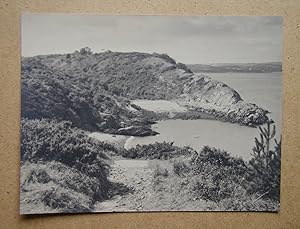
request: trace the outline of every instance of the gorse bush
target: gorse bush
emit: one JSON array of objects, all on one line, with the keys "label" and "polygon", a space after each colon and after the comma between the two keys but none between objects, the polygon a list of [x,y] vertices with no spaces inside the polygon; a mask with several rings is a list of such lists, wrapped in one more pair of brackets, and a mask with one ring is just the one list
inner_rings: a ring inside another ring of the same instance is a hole
[{"label": "gorse bush", "polygon": [[40,161],[38,160],[49,161],[56,160],[70,166],[74,166],[78,162],[86,163],[97,160],[108,159],[104,151],[118,151],[115,147],[107,143],[101,142],[88,137],[84,132],[74,127],[71,122],[67,121],[58,122],[54,120],[49,120],[45,119],[39,120],[34,120],[22,119],[22,128],[21,135],[22,133],[21,154],[21,161]]},{"label": "gorse bush", "polygon": [[191,164],[194,172],[203,172],[203,171],[206,167],[204,166],[209,165],[211,165],[219,167],[228,169],[228,172],[233,173],[237,175],[242,175],[246,173],[247,167],[245,163],[242,158],[239,158],[233,157],[227,152],[226,151],[213,148],[206,146],[204,146],[202,150],[198,153],[194,154],[191,160]]},{"label": "gorse bush", "polygon": [[242,183],[248,170],[248,169],[244,161],[241,159],[230,156],[227,152],[206,146],[198,153],[195,153],[190,162],[190,171],[191,171],[188,175],[194,176],[191,180],[191,188],[195,195],[201,198],[217,202],[225,198],[228,198],[236,195],[237,190],[243,189]]},{"label": "gorse bush", "polygon": [[195,152],[192,148],[188,147],[183,147],[183,148],[176,146],[173,145],[173,142],[169,143],[170,142],[164,142],[160,143],[156,142],[156,143],[145,145],[138,145],[134,147],[127,150],[126,149],[122,152],[122,156],[127,158],[152,159],[168,159],[184,155],[190,155],[194,152]]},{"label": "gorse bush", "polygon": [[101,143],[88,137],[81,131],[73,127],[71,123],[66,121],[60,122],[45,120],[30,120],[22,119],[22,133],[21,156],[21,161],[37,162],[40,161],[57,161],[87,174],[91,176],[95,176],[107,183],[106,177],[108,172],[108,166],[105,160],[108,159],[105,153],[106,150],[116,150],[110,145],[105,143]]},{"label": "gorse bush", "polygon": [[[114,151],[118,151],[115,147],[109,144],[98,141],[88,137],[84,132],[74,127],[71,122],[65,121],[60,122],[45,119],[39,120],[32,120],[22,119],[22,126],[21,159],[23,182],[21,185],[21,190],[30,191],[32,194],[32,203],[37,201],[34,193],[38,193],[42,196],[41,192],[48,193],[50,196],[59,198],[49,202],[41,202],[50,207],[57,206],[57,210],[61,210],[58,206],[63,206],[64,211],[72,210],[72,206],[78,206],[79,202],[75,204],[67,204],[68,200],[77,193],[86,202],[81,209],[86,209],[87,205],[107,197],[107,193],[109,188],[109,182],[107,178],[109,170],[108,159],[105,152]],[[67,198],[68,193],[66,190],[70,191],[70,198]],[[64,194],[60,195],[61,190],[65,190]],[[25,198],[27,202],[31,200]],[[38,190],[42,186],[42,190]],[[21,195],[25,194],[21,191]],[[61,201],[59,195],[63,199]]]}]

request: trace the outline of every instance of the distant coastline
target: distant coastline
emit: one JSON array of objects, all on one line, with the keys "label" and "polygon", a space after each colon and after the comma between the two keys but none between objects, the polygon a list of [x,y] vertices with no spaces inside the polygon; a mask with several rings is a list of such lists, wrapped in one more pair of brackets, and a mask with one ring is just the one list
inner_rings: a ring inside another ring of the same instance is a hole
[{"label": "distant coastline", "polygon": [[191,69],[194,73],[219,73],[238,72],[245,73],[249,72],[254,73],[263,73],[278,72],[282,72],[282,63],[280,62],[267,62],[265,63],[229,63],[207,64],[188,64],[187,67]]}]

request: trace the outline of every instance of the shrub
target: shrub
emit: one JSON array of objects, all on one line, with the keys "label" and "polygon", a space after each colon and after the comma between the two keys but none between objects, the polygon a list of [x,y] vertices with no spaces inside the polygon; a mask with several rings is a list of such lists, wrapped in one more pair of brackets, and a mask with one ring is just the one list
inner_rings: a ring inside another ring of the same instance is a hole
[{"label": "shrub", "polygon": [[[107,182],[106,178],[108,171],[108,165],[105,160],[108,159],[105,153],[107,144],[101,143],[85,135],[84,132],[74,128],[70,122],[65,121],[61,122],[57,122],[53,120],[49,121],[44,119],[40,120],[30,120],[22,119],[22,133],[21,156],[21,161],[28,161],[32,162],[45,161],[57,161],[83,172],[91,176],[96,176],[104,182]],[[108,148],[110,151],[113,147]]]},{"label": "shrub", "polygon": [[195,153],[191,159],[189,168],[190,166],[191,173],[188,175],[192,177],[190,185],[190,188],[194,195],[203,199],[218,202],[223,199],[231,197],[235,195],[238,191],[244,190],[241,184],[248,169],[246,165],[242,159],[236,158],[231,156],[225,151],[220,150],[206,146],[198,153]]},{"label": "shrub", "polygon": [[61,162],[72,167],[78,162],[91,164],[96,161],[104,161],[107,157],[104,152],[112,150],[118,151],[113,146],[106,143],[103,143],[88,137],[84,132],[74,127],[71,122],[67,121],[58,122],[54,120],[49,120],[45,119],[39,120],[32,120],[22,119],[22,128],[21,133],[22,137],[21,150],[21,161],[30,161],[34,162],[39,160],[46,161],[51,161],[53,160]]},{"label": "shrub", "polygon": [[90,211],[93,203],[103,197],[103,189],[101,181],[95,177],[88,176],[75,169],[58,162],[53,161],[51,162],[40,162],[36,163],[26,162],[21,166],[21,173],[20,186],[21,190],[20,195],[20,207],[22,212],[27,213],[43,213],[55,211],[62,212]]},{"label": "shrub", "polygon": [[90,48],[88,47],[83,47],[85,48],[81,48],[79,52],[81,55],[87,55],[92,54],[92,52]]},{"label": "shrub", "polygon": [[156,143],[145,145],[138,145],[134,147],[127,150],[124,150],[122,154],[123,157],[146,159],[168,159],[184,155],[191,155],[194,151],[192,148],[188,147],[183,147],[183,148],[176,146],[173,145],[173,142],[169,143],[170,142],[164,142],[160,143],[156,142]]},{"label": "shrub", "polygon": [[202,150],[198,153],[195,153],[191,159],[191,163],[193,170],[194,173],[199,173],[203,172],[208,168],[209,170],[209,166],[213,166],[221,169],[221,168],[226,170],[228,174],[229,175],[233,175],[240,176],[245,175],[248,169],[245,162],[240,158],[233,157],[227,152],[226,151],[213,148],[206,146],[204,146]]},{"label": "shrub", "polygon": [[[117,149],[109,144],[100,142],[89,137],[82,131],[73,127],[71,122],[66,121],[58,122],[54,120],[32,120],[22,119],[22,124],[21,163],[22,167],[21,192],[21,196],[26,194],[26,200],[20,201],[25,205],[31,205],[37,202],[40,208],[42,203],[59,211],[76,210],[76,208],[86,210],[88,206],[97,201],[107,197],[107,193],[109,188],[109,182],[107,178],[109,169],[108,160],[106,152]],[[43,198],[39,203],[37,198]],[[52,200],[46,201],[47,198]]]}]

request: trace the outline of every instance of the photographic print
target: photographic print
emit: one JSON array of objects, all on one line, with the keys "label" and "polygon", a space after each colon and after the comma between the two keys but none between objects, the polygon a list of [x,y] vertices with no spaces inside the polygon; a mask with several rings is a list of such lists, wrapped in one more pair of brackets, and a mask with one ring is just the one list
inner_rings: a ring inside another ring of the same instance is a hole
[{"label": "photographic print", "polygon": [[282,90],[282,18],[274,16],[112,16],[81,14],[22,14],[21,81],[21,140],[20,185],[20,214],[103,212],[161,211],[279,211],[280,201],[281,118]]}]

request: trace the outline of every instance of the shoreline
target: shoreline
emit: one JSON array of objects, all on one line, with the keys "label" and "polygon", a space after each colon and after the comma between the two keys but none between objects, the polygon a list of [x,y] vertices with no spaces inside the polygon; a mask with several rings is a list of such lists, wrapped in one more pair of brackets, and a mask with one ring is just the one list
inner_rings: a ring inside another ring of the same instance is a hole
[{"label": "shoreline", "polygon": [[[270,113],[268,110],[263,110],[259,113],[258,110],[251,110],[250,106],[248,110],[242,110],[244,101],[241,101],[241,104],[235,104],[235,106],[230,107],[226,107],[227,112],[217,109],[217,107],[213,108],[204,108],[204,105],[195,107],[188,102],[181,99],[176,99],[174,100],[134,100],[130,101],[135,105],[138,105],[143,109],[148,111],[155,112],[159,120],[173,119],[190,120],[204,119],[209,120],[215,120],[225,122],[234,123],[238,124],[242,126],[254,127],[255,128],[266,123],[270,118],[266,115]],[[257,104],[252,104],[253,108]]]}]

